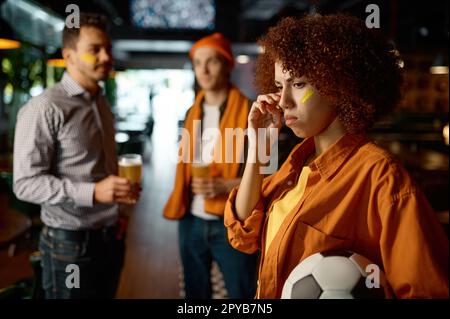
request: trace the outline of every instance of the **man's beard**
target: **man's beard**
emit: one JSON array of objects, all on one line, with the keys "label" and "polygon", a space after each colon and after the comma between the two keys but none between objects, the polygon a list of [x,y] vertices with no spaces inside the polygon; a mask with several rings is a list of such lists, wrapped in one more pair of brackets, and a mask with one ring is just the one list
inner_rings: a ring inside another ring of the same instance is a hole
[{"label": "man's beard", "polygon": [[91,80],[96,81],[96,82],[103,81],[107,79],[109,75],[109,71],[107,72],[101,72],[103,73],[98,72],[98,69],[102,67],[101,66],[97,66],[89,70],[82,68],[80,70],[83,75]]}]

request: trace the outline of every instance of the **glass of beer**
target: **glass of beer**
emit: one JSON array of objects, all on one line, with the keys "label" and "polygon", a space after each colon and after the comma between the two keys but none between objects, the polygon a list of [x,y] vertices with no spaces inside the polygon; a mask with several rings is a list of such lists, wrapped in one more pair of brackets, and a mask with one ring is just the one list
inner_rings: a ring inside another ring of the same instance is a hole
[{"label": "glass of beer", "polygon": [[129,180],[131,184],[133,189],[137,190],[140,187],[142,171],[142,156],[138,154],[124,154],[119,157],[118,166],[119,173],[119,177],[123,177]]},{"label": "glass of beer", "polygon": [[204,163],[192,163],[191,166],[191,175],[192,177],[207,178],[210,176],[210,172],[209,165]]}]

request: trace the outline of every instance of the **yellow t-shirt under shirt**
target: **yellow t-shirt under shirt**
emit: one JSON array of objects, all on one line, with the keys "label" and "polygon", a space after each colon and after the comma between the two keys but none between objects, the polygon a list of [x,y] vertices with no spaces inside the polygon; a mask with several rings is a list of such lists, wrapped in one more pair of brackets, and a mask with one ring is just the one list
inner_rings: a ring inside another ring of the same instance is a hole
[{"label": "yellow t-shirt under shirt", "polygon": [[285,194],[281,199],[275,202],[269,215],[269,218],[266,233],[265,252],[268,248],[279,229],[285,218],[288,214],[297,204],[300,200],[304,193],[309,175],[311,171],[309,166],[304,166],[298,179],[297,185],[292,189]]}]

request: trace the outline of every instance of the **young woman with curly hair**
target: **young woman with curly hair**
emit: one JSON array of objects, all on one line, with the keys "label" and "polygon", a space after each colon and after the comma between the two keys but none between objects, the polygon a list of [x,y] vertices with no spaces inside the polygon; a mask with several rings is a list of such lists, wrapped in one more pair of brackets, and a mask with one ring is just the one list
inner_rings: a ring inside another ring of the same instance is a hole
[{"label": "young woman with curly hair", "polygon": [[241,185],[231,193],[226,206],[225,221],[230,243],[238,250],[249,253],[261,250],[257,298],[279,298],[285,281],[295,266],[305,258],[315,253],[333,250],[349,250],[367,257],[384,271],[390,287],[386,292],[388,296],[400,298],[448,298],[448,240],[432,209],[423,194],[399,162],[364,135],[378,115],[393,109],[400,97],[401,74],[398,65],[398,57],[376,30],[367,28],[359,19],[342,14],[324,16],[319,15],[283,19],[260,40],[263,52],[258,59],[256,81],[262,94],[253,104],[248,119],[249,129],[268,128],[280,129],[283,121],[298,136],[305,139],[293,149],[286,161],[276,173],[266,178],[260,172],[257,143],[249,143],[248,156],[256,161],[247,161]]}]

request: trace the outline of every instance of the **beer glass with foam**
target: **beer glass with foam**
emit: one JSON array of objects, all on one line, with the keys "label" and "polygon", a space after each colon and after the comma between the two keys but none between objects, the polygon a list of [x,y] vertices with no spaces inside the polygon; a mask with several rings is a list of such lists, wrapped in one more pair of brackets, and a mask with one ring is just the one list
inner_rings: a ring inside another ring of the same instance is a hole
[{"label": "beer glass with foam", "polygon": [[142,159],[141,155],[137,154],[124,154],[119,157],[118,165],[119,173],[119,177],[123,177],[129,180],[131,184],[133,189],[137,190],[140,186],[141,182],[142,168]]}]

